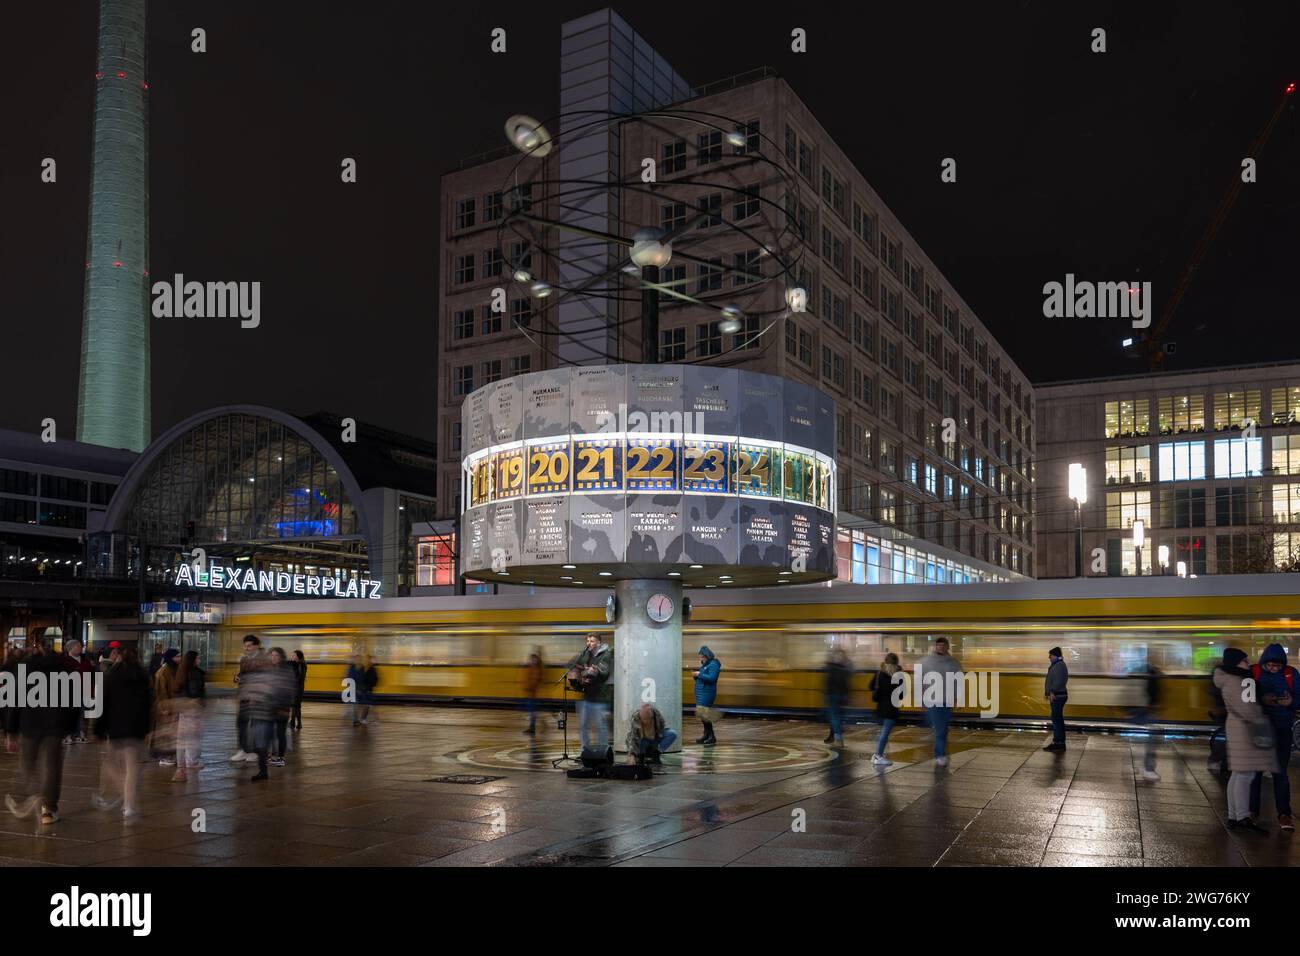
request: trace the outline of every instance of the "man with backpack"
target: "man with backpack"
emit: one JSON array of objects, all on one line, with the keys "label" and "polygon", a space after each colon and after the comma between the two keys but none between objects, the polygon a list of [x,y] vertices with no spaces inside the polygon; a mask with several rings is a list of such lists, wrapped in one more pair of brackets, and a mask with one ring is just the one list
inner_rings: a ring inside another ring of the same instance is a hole
[{"label": "man with backpack", "polygon": [[[1295,694],[1296,684],[1295,668],[1287,664],[1287,653],[1282,645],[1273,642],[1266,648],[1257,664],[1251,666],[1251,675],[1255,681],[1257,695],[1273,732],[1278,768],[1272,775],[1275,807],[1280,829],[1285,832],[1292,832],[1295,828],[1290,800],[1290,788],[1288,768],[1292,745],[1292,726],[1295,721],[1298,702]],[[1261,805],[1262,775],[1257,774],[1250,786],[1250,810],[1252,817],[1259,817]]]}]

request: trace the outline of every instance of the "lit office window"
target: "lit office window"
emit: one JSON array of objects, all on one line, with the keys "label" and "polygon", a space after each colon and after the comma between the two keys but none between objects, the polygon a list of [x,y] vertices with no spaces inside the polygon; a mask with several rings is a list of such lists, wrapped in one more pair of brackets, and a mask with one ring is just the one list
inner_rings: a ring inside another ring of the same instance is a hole
[{"label": "lit office window", "polygon": [[1243,438],[1215,440],[1215,478],[1228,478],[1258,476],[1262,474],[1262,438],[1247,439]]},{"label": "lit office window", "polygon": [[1161,444],[1159,448],[1159,476],[1161,481],[1201,480],[1206,477],[1205,442],[1177,442]]}]

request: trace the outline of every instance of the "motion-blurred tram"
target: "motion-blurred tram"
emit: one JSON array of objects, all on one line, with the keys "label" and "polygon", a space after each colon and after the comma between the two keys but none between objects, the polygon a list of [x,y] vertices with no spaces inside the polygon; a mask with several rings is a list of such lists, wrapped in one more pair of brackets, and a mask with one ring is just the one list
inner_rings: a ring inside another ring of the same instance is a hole
[{"label": "motion-blurred tram", "polygon": [[[817,713],[823,704],[824,663],[832,646],[846,650],[855,670],[851,708],[871,709],[869,682],[886,652],[895,651],[909,672],[943,635],[965,670],[998,674],[1000,719],[1044,719],[1048,714],[1042,688],[1048,648],[1060,644],[1070,671],[1068,716],[1074,721],[1121,722],[1146,702],[1148,665],[1160,674],[1154,718],[1170,724],[1207,724],[1210,705],[1208,675],[1228,645],[1240,647],[1255,661],[1267,643],[1280,642],[1293,656],[1300,648],[1300,577],[1275,574],[1184,579],[1172,577],[1029,582],[952,586],[793,586],[784,588],[693,590],[694,609],[683,635],[683,702],[693,703],[691,673],[700,644],[708,644],[724,664],[718,703],[726,711],[799,715]],[[370,654],[378,667],[380,698],[508,704],[521,699],[521,665],[536,649],[547,667],[542,696],[560,702],[564,670],[590,631],[613,637],[604,615],[605,590],[579,589],[485,596],[238,603],[231,606],[219,640],[221,660],[210,662],[212,679],[230,682],[245,633],[257,633],[265,646],[303,651],[310,665],[308,694],[338,694],[348,661],[356,654]]]}]

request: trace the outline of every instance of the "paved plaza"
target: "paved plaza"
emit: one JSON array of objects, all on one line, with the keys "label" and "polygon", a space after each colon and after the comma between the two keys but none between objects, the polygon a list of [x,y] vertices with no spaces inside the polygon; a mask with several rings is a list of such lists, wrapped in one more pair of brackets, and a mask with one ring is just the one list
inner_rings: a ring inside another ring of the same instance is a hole
[{"label": "paved plaza", "polygon": [[[1196,738],[1164,740],[1158,750],[1159,783],[1141,779],[1143,738],[1105,734],[1071,735],[1066,754],[1043,753],[1044,732],[952,729],[950,766],[936,766],[924,727],[899,727],[890,741],[891,768],[872,767],[875,727],[866,723],[850,728],[842,755],[823,744],[825,725],[801,721],[728,718],[718,725],[719,745],[668,756],[650,781],[571,780],[549,767],[563,747],[552,716],[535,740],[520,733],[524,721],[516,711],[385,705],[372,725],[353,729],[340,705],[309,702],[285,768],[272,767],[270,781],[251,783],[256,764],[228,762],[234,747],[233,699],[216,697],[209,702],[204,744],[206,767],[184,783],[171,783],[172,769],[150,763],[143,768],[141,819],[132,823],[91,806],[99,776],[97,744],[69,745],[59,823],[47,826],[0,811],[0,864],[96,866],[455,866],[478,865],[702,866],[829,865],[904,866],[1127,866],[1290,865],[1300,861],[1297,839],[1289,835],[1239,836],[1224,829],[1224,783],[1206,770],[1207,742]],[[1,754],[0,786],[11,791],[19,757]],[[1264,822],[1272,822],[1271,788],[1265,780]],[[698,724],[688,718],[684,737],[697,737]]]}]

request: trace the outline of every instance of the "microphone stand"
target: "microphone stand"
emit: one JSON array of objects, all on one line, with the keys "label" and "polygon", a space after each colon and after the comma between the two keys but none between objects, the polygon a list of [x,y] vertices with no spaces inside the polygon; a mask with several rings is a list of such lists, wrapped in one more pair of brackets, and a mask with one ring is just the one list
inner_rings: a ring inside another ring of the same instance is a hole
[{"label": "microphone stand", "polygon": [[581,653],[573,658],[566,667],[559,681],[562,685],[562,695],[563,699],[562,710],[563,750],[562,756],[551,761],[552,769],[559,769],[561,764],[567,762],[581,764],[580,760],[569,755],[567,749],[567,737],[568,723],[567,691],[569,687],[568,678],[570,672],[581,655]]}]

